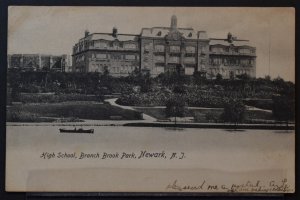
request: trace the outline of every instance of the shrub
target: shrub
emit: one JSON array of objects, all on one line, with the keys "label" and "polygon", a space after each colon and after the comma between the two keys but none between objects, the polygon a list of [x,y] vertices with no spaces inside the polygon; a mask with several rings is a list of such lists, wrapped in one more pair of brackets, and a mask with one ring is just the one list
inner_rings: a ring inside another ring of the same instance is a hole
[{"label": "shrub", "polygon": [[166,117],[184,117],[187,111],[186,104],[184,101],[184,99],[179,97],[175,97],[168,99],[166,103],[166,110],[165,108]]},{"label": "shrub", "polygon": [[273,99],[273,104],[272,113],[275,119],[279,121],[285,121],[287,124],[289,120],[294,120],[295,118],[295,101],[294,99],[284,95],[280,96],[274,96]]},{"label": "shrub", "polygon": [[207,122],[212,122],[217,123],[220,117],[219,115],[218,115],[214,112],[210,112],[212,111],[209,112],[205,114],[205,119],[206,117]]},{"label": "shrub", "polygon": [[241,100],[239,99],[230,99],[225,103],[224,108],[224,110],[221,116],[221,119],[225,122],[231,122],[237,124],[243,122],[245,117],[245,110],[246,112],[245,106]]},{"label": "shrub", "polygon": [[9,122],[50,122],[54,121],[54,119],[40,118],[40,116],[38,114],[29,112],[21,111],[9,111],[8,113],[7,111],[6,121]]}]

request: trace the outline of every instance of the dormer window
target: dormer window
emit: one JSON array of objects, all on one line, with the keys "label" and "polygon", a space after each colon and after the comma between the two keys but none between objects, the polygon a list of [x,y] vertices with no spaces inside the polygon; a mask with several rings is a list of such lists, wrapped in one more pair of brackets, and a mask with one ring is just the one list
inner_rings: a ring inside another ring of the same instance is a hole
[{"label": "dormer window", "polygon": [[190,32],[188,35],[188,37],[192,37],[192,33]]},{"label": "dormer window", "polygon": [[233,41],[233,37],[231,33],[229,32],[227,36],[227,39],[229,43],[232,43]]},{"label": "dormer window", "polygon": [[157,36],[162,36],[160,35],[162,34],[160,30],[157,34]]}]

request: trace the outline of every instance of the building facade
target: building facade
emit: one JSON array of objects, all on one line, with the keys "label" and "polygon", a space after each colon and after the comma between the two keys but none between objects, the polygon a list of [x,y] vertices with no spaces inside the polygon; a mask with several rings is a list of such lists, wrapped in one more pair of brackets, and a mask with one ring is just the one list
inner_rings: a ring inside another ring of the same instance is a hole
[{"label": "building facade", "polygon": [[249,45],[249,41],[245,40],[239,40],[235,37],[233,37],[231,33],[228,33],[227,39],[221,39],[211,38],[209,44],[209,60],[208,67],[206,71],[208,77],[215,77],[219,73],[225,78],[235,77],[235,76],[243,74],[247,74],[251,77],[256,77],[256,48]]},{"label": "building facade", "polygon": [[138,35],[122,34],[118,34],[117,29],[113,28],[113,33],[99,33],[89,34],[86,30],[85,37],[79,40],[79,41],[73,48],[73,71],[78,72],[99,72],[103,73],[106,69],[109,71],[111,75],[116,76],[125,76],[132,72],[135,68],[139,68],[140,64],[140,58],[139,37]]},{"label": "building facade", "polygon": [[75,72],[99,72],[103,73],[107,69],[112,76],[126,76],[136,69],[150,72],[151,76],[156,76],[162,73],[177,72],[187,75],[193,75],[195,71],[203,72],[208,78],[215,78],[217,74],[221,74],[223,78],[227,78],[234,77],[241,74],[247,74],[254,78],[256,74],[256,48],[250,45],[248,40],[240,40],[233,36],[229,33],[227,37],[222,39],[218,38],[208,38],[206,31],[196,31],[192,28],[177,28],[177,17],[172,15],[170,27],[162,27],[142,28],[140,35],[122,34],[118,34],[117,28],[113,28],[112,33],[95,33],[91,34],[86,30],[85,37],[80,39],[73,47],[73,65],[72,70]]},{"label": "building facade", "polygon": [[54,71],[65,72],[72,71],[71,68],[71,60],[70,55],[55,55],[35,54],[10,54],[12,55],[8,55],[8,68],[14,68],[23,70],[28,71]]}]

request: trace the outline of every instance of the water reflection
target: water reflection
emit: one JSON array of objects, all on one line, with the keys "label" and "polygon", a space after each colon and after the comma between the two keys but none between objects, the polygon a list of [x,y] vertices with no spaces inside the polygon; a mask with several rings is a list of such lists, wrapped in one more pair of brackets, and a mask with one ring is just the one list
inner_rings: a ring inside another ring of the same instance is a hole
[{"label": "water reflection", "polygon": [[170,131],[184,131],[185,129],[186,128],[174,127],[164,127],[165,130]]},{"label": "water reflection", "polygon": [[274,133],[283,134],[292,133],[295,131],[293,130],[274,130]]},{"label": "water reflection", "polygon": [[224,129],[224,131],[236,133],[234,132],[244,132],[247,130],[243,129]]}]

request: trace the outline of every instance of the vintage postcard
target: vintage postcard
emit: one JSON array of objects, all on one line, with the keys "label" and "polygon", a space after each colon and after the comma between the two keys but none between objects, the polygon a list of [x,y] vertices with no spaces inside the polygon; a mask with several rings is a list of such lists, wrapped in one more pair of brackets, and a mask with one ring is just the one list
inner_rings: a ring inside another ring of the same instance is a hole
[{"label": "vintage postcard", "polygon": [[6,109],[6,191],[49,192],[155,192],[270,193],[293,193],[295,189],[295,10],[291,8],[232,8],[170,7],[84,7],[10,6],[8,10],[7,102]]}]

